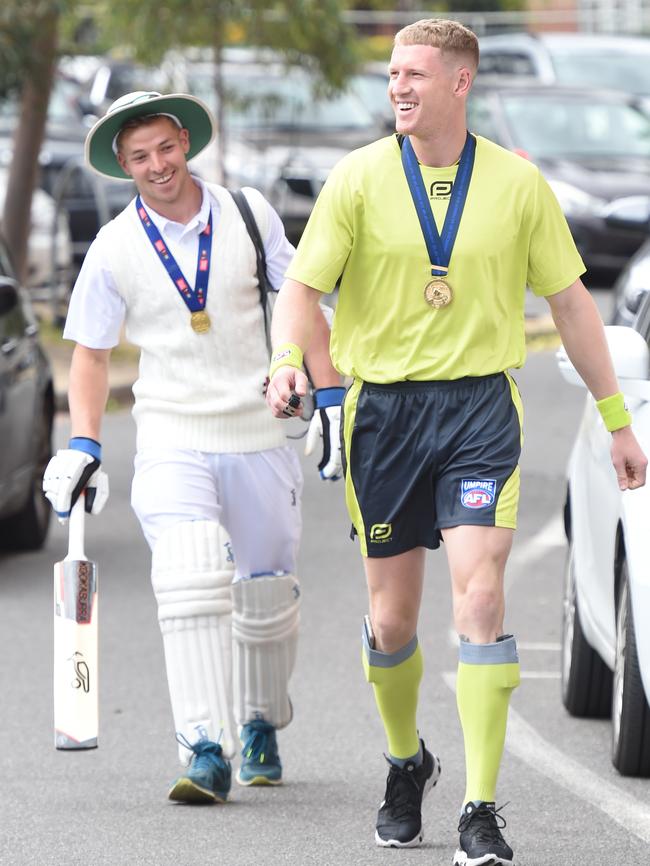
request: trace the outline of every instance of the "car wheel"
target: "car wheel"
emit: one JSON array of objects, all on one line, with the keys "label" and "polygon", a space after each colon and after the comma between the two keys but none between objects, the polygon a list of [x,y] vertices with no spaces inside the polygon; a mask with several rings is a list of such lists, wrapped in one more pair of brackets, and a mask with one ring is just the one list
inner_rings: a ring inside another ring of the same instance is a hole
[{"label": "car wheel", "polygon": [[629,586],[627,563],[623,557],[621,567],[617,622],[616,650],[612,704],[612,763],[622,775],[649,777],[650,773],[650,712],[641,677],[636,645],[634,623]]},{"label": "car wheel", "polygon": [[581,627],[576,588],[573,548],[570,544],[567,559],[563,611],[561,670],[562,700],[565,707],[570,714],[577,717],[604,718],[608,717],[611,709],[612,681],[612,674],[599,655],[587,642]]},{"label": "car wheel", "polygon": [[0,522],[0,530],[1,546],[6,550],[35,550],[42,547],[47,536],[51,514],[51,507],[42,490],[42,480],[45,469],[52,455],[52,407],[46,402],[42,408],[41,415],[36,433],[36,456],[28,498],[20,511]]}]

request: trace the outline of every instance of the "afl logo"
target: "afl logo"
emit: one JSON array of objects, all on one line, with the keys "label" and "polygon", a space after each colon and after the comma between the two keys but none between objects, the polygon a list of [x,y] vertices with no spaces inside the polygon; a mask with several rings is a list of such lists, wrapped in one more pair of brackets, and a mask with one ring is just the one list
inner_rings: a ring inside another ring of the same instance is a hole
[{"label": "afl logo", "polygon": [[392,524],[374,524],[371,528],[369,533],[370,541],[377,543],[388,541],[392,534]]},{"label": "afl logo", "polygon": [[463,507],[474,509],[479,509],[491,506],[495,502],[496,488],[496,480],[492,479],[465,479],[461,481],[461,492],[460,497]]}]

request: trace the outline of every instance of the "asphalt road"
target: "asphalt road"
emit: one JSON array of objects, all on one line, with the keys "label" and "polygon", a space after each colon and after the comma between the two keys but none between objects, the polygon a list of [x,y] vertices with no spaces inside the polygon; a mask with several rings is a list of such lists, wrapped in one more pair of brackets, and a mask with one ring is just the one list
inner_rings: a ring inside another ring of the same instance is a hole
[{"label": "asphalt road", "polygon": [[[366,604],[361,562],[355,544],[349,540],[341,486],[320,482],[313,463],[305,461],[305,527],[300,570],[303,598],[300,653],[292,685],[296,719],[279,737],[287,784],[277,789],[234,789],[231,802],[221,807],[190,807],[168,803],[165,792],[178,767],[145,543],[128,503],[134,430],[128,411],[109,414],[104,429],[105,465],[111,478],[111,498],[103,514],[88,523],[87,553],[99,563],[101,602],[100,748],[86,753],[60,753],[53,748],[51,685],[51,564],[65,553],[65,530],[54,525],[45,549],[40,553],[0,558],[2,630],[0,757],[0,865],[183,866],[282,864],[336,866],[397,863],[449,866],[457,839],[456,824],[464,783],[461,737],[452,688],[457,656],[451,627],[448,576],[443,553],[430,554],[419,636],[425,656],[419,724],[427,744],[442,756],[443,779],[425,804],[425,843],[419,850],[380,850],[373,844],[374,820],[385,782],[384,738],[360,663],[360,628]],[[508,822],[506,833],[519,866],[588,866],[647,862],[650,825],[647,807],[650,781],[620,778],[609,762],[609,722],[569,719],[559,698],[559,651],[564,547],[560,522],[566,460],[582,406],[582,392],[561,382],[551,351],[532,355],[517,377],[526,407],[520,526],[507,575],[508,629],[518,636],[523,672],[522,685],[514,694],[498,797]],[[58,417],[58,442],[67,439],[67,417]]]}]

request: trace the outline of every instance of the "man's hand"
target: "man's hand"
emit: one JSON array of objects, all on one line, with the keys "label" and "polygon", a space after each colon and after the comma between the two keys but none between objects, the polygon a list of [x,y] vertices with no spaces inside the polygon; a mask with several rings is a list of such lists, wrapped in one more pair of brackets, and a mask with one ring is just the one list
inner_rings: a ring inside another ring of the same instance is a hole
[{"label": "man's hand", "polygon": [[646,481],[646,471],[648,460],[638,443],[630,425],[612,432],[611,458],[617,477],[618,485],[620,490],[631,490],[636,489],[644,485]]},{"label": "man's hand", "polygon": [[314,394],[315,408],[306,439],[305,456],[311,454],[319,440],[322,440],[323,452],[318,467],[322,479],[335,481],[342,477],[341,439],[340,432],[341,410],[341,404],[345,394],[345,387],[331,387],[316,390]]},{"label": "man's hand", "polygon": [[43,490],[46,497],[50,502],[60,522],[64,523],[68,518],[72,507],[82,491],[86,489],[85,508],[87,512],[97,514],[102,510],[108,498],[109,492],[108,475],[100,468],[101,454],[101,446],[93,440],[82,437],[75,437],[70,440],[69,449],[60,449],[50,460],[45,471],[43,481]]},{"label": "man's hand", "polygon": [[302,400],[297,407],[293,398],[301,398],[307,394],[308,386],[308,380],[304,372],[296,367],[288,366],[281,366],[274,373],[267,387],[266,396],[267,403],[275,417],[283,419],[301,416],[303,411]]}]

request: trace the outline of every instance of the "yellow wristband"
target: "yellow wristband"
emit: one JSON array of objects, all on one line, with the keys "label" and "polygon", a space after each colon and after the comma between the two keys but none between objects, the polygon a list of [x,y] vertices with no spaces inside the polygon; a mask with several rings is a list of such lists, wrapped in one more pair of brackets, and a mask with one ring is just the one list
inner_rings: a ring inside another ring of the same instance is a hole
[{"label": "yellow wristband", "polygon": [[272,378],[277,369],[282,366],[291,366],[300,369],[303,363],[303,355],[302,351],[297,345],[290,343],[284,343],[275,350],[272,355],[269,373],[269,378]]},{"label": "yellow wristband", "polygon": [[632,424],[632,416],[625,406],[623,394],[620,392],[596,402],[596,406],[600,413],[606,428],[610,433]]}]

